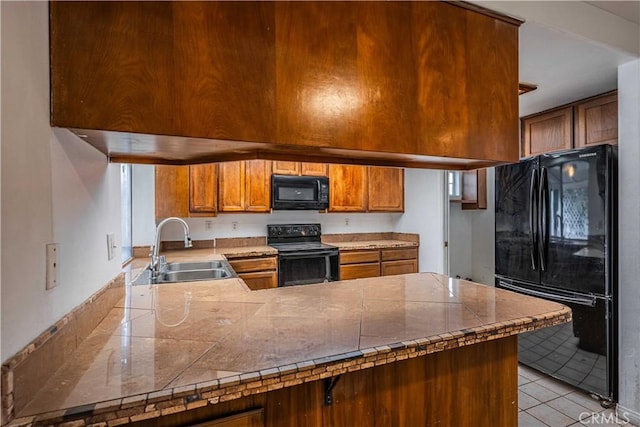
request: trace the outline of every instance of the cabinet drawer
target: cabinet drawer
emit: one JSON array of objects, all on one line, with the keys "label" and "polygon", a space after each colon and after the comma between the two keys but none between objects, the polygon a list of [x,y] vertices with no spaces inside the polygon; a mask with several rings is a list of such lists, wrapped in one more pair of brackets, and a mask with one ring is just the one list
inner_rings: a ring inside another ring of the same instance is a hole
[{"label": "cabinet drawer", "polygon": [[251,290],[258,290],[263,289],[276,288],[278,284],[278,277],[276,271],[263,271],[259,272],[254,272],[239,274],[238,275],[245,283]]},{"label": "cabinet drawer", "polygon": [[411,260],[388,261],[381,264],[381,275],[386,276],[402,274],[417,273],[417,260],[413,259]]},{"label": "cabinet drawer", "polygon": [[367,264],[358,264],[342,265],[340,268],[340,280],[348,280],[352,279],[372,277],[376,277],[380,276],[380,263],[369,263]]},{"label": "cabinet drawer", "polygon": [[229,262],[236,273],[252,272],[270,270],[277,270],[277,257],[264,257],[262,258],[257,258],[237,259],[229,260]]},{"label": "cabinet drawer", "polygon": [[404,248],[402,249],[383,249],[381,252],[381,260],[384,261],[400,260],[413,259],[417,258],[417,248],[410,248],[406,249]]},{"label": "cabinet drawer", "polygon": [[365,251],[358,251],[340,252],[340,265],[351,264],[373,262],[379,262],[380,258],[379,251],[377,250],[369,250]]}]

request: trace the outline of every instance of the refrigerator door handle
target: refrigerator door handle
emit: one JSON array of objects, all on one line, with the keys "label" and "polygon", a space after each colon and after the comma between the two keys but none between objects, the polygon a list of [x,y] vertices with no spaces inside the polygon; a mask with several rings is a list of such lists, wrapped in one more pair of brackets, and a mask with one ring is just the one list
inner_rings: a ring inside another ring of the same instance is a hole
[{"label": "refrigerator door handle", "polygon": [[540,291],[521,287],[503,281],[499,281],[499,287],[503,288],[527,295],[539,297],[551,300],[577,304],[590,307],[595,307],[596,303],[596,297],[575,297]]},{"label": "refrigerator door handle", "polygon": [[537,242],[537,217],[538,207],[537,196],[538,178],[537,169],[532,169],[531,178],[529,200],[530,204],[529,215],[530,241],[530,246],[531,266],[533,271],[537,270],[537,259],[538,259],[536,250]]},{"label": "refrigerator door handle", "polygon": [[548,198],[548,182],[547,171],[545,167],[541,167],[539,183],[538,214],[538,231],[539,235],[538,240],[538,249],[541,271],[546,271],[549,236],[547,228],[549,223]]}]

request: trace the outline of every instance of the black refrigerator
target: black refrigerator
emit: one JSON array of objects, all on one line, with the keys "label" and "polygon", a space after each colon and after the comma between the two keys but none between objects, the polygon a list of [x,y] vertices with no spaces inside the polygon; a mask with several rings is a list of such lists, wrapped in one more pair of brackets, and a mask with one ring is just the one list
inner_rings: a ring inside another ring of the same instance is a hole
[{"label": "black refrigerator", "polygon": [[617,380],[617,332],[616,317],[617,259],[617,146],[602,145],[592,147],[542,155],[522,160],[518,163],[496,167],[495,175],[495,270],[497,287],[562,303],[572,308],[572,322],[519,335],[519,362],[557,378],[609,401],[615,401]]}]

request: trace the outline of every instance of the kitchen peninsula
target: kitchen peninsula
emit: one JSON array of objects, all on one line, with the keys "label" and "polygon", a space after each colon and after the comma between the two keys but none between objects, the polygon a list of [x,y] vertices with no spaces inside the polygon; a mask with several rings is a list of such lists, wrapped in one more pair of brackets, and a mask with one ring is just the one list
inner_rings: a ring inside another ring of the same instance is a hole
[{"label": "kitchen peninsula", "polygon": [[[569,321],[572,312],[562,305],[432,273],[419,273],[311,285],[250,291],[240,279],[163,284],[155,287],[126,285],[126,295],[12,421],[11,425],[51,424],[114,425],[139,422],[143,425],[190,425],[214,419],[228,420],[215,425],[288,426],[353,425],[364,422],[368,425],[515,425],[517,421],[517,333]],[[166,252],[168,261],[220,259],[213,249]]]}]

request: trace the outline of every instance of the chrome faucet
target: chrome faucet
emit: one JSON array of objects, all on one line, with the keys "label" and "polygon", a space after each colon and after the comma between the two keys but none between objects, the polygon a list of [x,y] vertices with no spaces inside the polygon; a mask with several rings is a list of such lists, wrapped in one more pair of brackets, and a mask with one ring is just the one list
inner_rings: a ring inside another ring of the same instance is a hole
[{"label": "chrome faucet", "polygon": [[190,248],[192,245],[188,224],[182,219],[177,217],[170,217],[163,220],[157,225],[156,234],[156,241],[151,253],[151,262],[150,267],[152,278],[156,278],[158,272],[164,262],[162,262],[163,257],[159,256],[160,241],[162,228],[166,223],[175,221],[179,223],[183,226],[184,232],[184,240],[185,248]]}]

